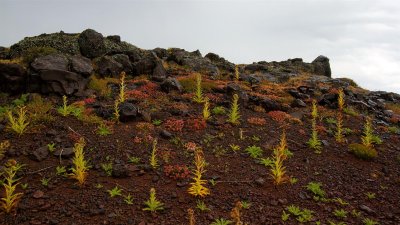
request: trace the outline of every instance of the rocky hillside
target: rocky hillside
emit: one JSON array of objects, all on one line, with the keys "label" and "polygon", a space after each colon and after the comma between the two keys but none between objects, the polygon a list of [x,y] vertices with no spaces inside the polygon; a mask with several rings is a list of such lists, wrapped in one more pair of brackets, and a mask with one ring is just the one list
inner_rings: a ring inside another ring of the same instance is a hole
[{"label": "rocky hillside", "polygon": [[55,33],[26,38],[8,48],[0,46],[0,224],[137,224],[141,225],[164,224],[209,224],[213,225],[236,224],[400,224],[399,200],[400,168],[400,95],[381,91],[367,91],[348,78],[332,78],[329,60],[326,56],[319,56],[309,64],[298,58],[280,62],[258,62],[236,65],[214,53],[203,55],[198,51],[190,52],[179,48],[144,50],[123,41],[116,35],[106,37],[93,30],[89,29],[77,34]]}]

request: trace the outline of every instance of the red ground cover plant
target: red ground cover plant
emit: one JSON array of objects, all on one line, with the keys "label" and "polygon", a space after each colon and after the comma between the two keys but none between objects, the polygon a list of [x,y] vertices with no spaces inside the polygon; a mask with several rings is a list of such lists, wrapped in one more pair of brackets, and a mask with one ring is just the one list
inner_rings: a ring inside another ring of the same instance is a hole
[{"label": "red ground cover plant", "polygon": [[206,127],[206,121],[202,118],[191,118],[186,121],[187,128],[190,130],[196,131],[200,130],[204,130]]},{"label": "red ground cover plant", "polygon": [[253,124],[251,125],[256,125],[261,126],[266,125],[266,120],[264,118],[256,117],[251,117],[247,119],[248,123]]},{"label": "red ground cover plant", "polygon": [[127,91],[126,94],[129,97],[135,99],[144,99],[157,96],[158,92],[158,85],[152,82],[143,80],[145,81],[138,81],[134,83],[141,83],[145,82],[145,84],[141,85],[141,86],[134,90]]},{"label": "red ground cover plant", "polygon": [[281,111],[271,111],[267,113],[269,114],[268,115],[274,120],[278,122],[283,122],[291,117],[290,116],[290,115],[285,112]]},{"label": "red ground cover plant", "polygon": [[185,145],[186,150],[189,152],[193,152],[195,151],[197,147],[196,143],[192,142],[187,142]]},{"label": "red ground cover plant", "polygon": [[87,98],[83,100],[85,104],[91,104],[95,102],[95,99],[93,98]]},{"label": "red ground cover plant", "polygon": [[185,165],[167,165],[165,166],[164,167],[164,172],[166,176],[175,180],[181,180],[186,179],[190,177],[190,172],[187,166]]},{"label": "red ground cover plant", "polygon": [[184,121],[182,120],[172,118],[167,120],[166,120],[164,124],[165,129],[176,132],[181,132],[184,126]]}]

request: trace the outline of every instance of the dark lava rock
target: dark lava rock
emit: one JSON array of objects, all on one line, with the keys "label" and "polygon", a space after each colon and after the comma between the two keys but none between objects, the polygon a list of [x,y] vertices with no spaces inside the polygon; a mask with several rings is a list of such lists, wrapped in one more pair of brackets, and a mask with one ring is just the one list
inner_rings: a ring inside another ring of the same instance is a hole
[{"label": "dark lava rock", "polygon": [[156,60],[155,66],[152,73],[151,78],[151,79],[156,81],[160,81],[164,80],[167,76],[167,73],[165,69],[161,60]]},{"label": "dark lava rock", "polygon": [[292,102],[291,106],[294,107],[300,107],[298,108],[302,107],[306,107],[307,106],[306,103],[305,104],[302,100],[298,99],[296,99]]},{"label": "dark lava rock", "polygon": [[375,214],[375,211],[368,207],[369,206],[364,205],[360,205],[359,208],[363,211],[369,214]]},{"label": "dark lava rock", "polygon": [[169,77],[163,81],[160,86],[162,90],[168,93],[172,91],[176,91],[181,92],[183,91],[183,88],[179,81],[175,78]]},{"label": "dark lava rock", "polygon": [[128,102],[124,102],[119,105],[120,115],[120,120],[121,122],[125,122],[133,120],[138,117],[138,108],[133,104]]},{"label": "dark lava rock", "polygon": [[114,77],[118,77],[123,70],[124,68],[122,64],[118,62],[110,56],[104,56],[95,60],[95,63],[97,68],[96,70],[99,75],[106,77],[110,77],[110,76]]},{"label": "dark lava rock", "polygon": [[114,164],[113,166],[112,173],[112,177],[117,178],[124,178],[129,177],[129,171],[127,167],[125,165],[121,164]]},{"label": "dark lava rock", "polygon": [[172,138],[173,134],[172,136],[172,133],[171,133],[166,130],[163,130],[160,132],[160,136],[166,139],[168,139]]},{"label": "dark lava rock", "polygon": [[85,57],[79,55],[75,55],[70,57],[71,67],[71,71],[74,72],[81,74],[86,77],[89,77],[93,71],[93,68],[91,60]]},{"label": "dark lava rock", "polygon": [[40,78],[43,82],[41,84],[41,93],[57,93],[61,95],[69,95],[74,94],[78,96],[82,95],[83,92],[86,88],[89,80],[84,78],[80,75],[69,71],[53,70],[42,70],[40,73]]},{"label": "dark lava rock", "polygon": [[10,93],[14,93],[12,94],[18,93],[25,92],[26,89],[26,85],[28,77],[27,73],[23,66],[19,65],[20,64],[6,63],[0,63],[0,90],[1,92]]},{"label": "dark lava rock", "polygon": [[41,147],[37,149],[32,152],[31,157],[35,160],[39,162],[42,161],[47,158],[48,154],[49,156],[49,151],[47,146],[42,146],[44,147]]},{"label": "dark lava rock", "polygon": [[318,56],[311,64],[313,65],[314,69],[314,73],[318,75],[322,75],[327,77],[331,77],[331,70],[329,60],[330,59],[326,57],[321,55],[322,56]]},{"label": "dark lava rock", "polygon": [[111,57],[114,59],[114,60],[122,65],[123,71],[129,74],[131,74],[133,70],[133,67],[130,61],[128,56],[124,54],[116,54]]},{"label": "dark lava rock", "polygon": [[235,64],[232,63],[223,58],[218,55],[214,53],[207,53],[209,54],[205,55],[205,58],[207,58],[221,70],[224,70],[230,72],[234,72],[235,70]]},{"label": "dark lava rock", "polygon": [[91,29],[87,29],[80,34],[78,38],[78,42],[81,54],[86,57],[91,58],[95,58],[105,54],[106,50],[106,45],[105,47],[104,39],[102,34],[97,32],[96,31]]},{"label": "dark lava rock", "polygon": [[53,155],[59,157],[61,156],[63,158],[70,158],[74,155],[74,151],[73,147],[69,147],[71,148],[66,148],[58,149],[54,151]]}]

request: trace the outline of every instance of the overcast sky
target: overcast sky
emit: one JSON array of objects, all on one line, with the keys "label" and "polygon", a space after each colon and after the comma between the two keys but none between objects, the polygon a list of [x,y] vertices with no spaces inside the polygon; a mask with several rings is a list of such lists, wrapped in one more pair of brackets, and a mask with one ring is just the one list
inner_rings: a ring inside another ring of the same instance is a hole
[{"label": "overcast sky", "polygon": [[104,35],[117,34],[124,40],[144,49],[178,47],[192,51],[198,49],[204,54],[214,52],[235,63],[251,63],[255,61],[281,61],[289,58],[300,57],[309,62],[321,54],[330,57],[333,77],[350,77],[363,87],[372,90],[382,90],[400,93],[400,0],[275,0],[255,1],[251,0],[235,1],[205,1],[183,0],[179,1],[155,0],[130,1],[126,0],[0,0],[0,46],[9,46],[27,36],[63,31],[70,33],[79,32],[87,28],[93,28]]}]

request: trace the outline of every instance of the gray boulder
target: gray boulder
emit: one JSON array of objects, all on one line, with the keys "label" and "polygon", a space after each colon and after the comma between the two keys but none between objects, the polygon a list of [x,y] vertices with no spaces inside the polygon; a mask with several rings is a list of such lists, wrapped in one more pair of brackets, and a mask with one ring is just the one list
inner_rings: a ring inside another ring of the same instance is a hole
[{"label": "gray boulder", "polygon": [[80,34],[78,38],[78,42],[80,51],[83,56],[90,58],[95,58],[100,56],[106,53],[106,46],[104,42],[104,38],[102,34],[97,32],[96,31],[91,29],[87,29]]},{"label": "gray boulder", "polygon": [[60,70],[67,71],[69,63],[68,59],[65,55],[56,53],[36,58],[31,64],[31,66],[34,70],[38,71],[43,70]]},{"label": "gray boulder", "polygon": [[95,63],[97,68],[96,70],[99,75],[106,77],[117,77],[122,72],[124,68],[122,64],[118,62],[111,56],[103,56],[95,60]]},{"label": "gray boulder", "polygon": [[223,58],[218,55],[214,53],[207,53],[209,54],[205,55],[205,58],[207,58],[221,70],[223,70],[229,72],[234,72],[235,70],[235,64],[232,63]]},{"label": "gray boulder", "polygon": [[85,57],[79,55],[75,55],[70,57],[71,69],[72,72],[75,72],[81,74],[85,77],[89,77],[92,73],[93,72],[93,68],[91,60]]},{"label": "gray boulder", "polygon": [[183,90],[183,88],[179,81],[175,78],[169,77],[163,81],[160,86],[162,90],[168,93],[168,92],[175,91],[182,92]]},{"label": "gray boulder", "polygon": [[129,102],[124,102],[119,105],[120,115],[120,120],[121,122],[125,122],[133,120],[137,118],[138,116],[138,108],[133,104]]},{"label": "gray boulder", "polygon": [[212,63],[210,59],[202,57],[200,52],[198,50],[193,52],[188,52],[183,49],[175,48],[173,48],[168,50],[168,55],[167,60],[169,61],[173,61],[178,64],[182,66],[185,66],[189,68],[194,71],[201,72],[214,77],[219,75],[220,73],[218,67]]}]

